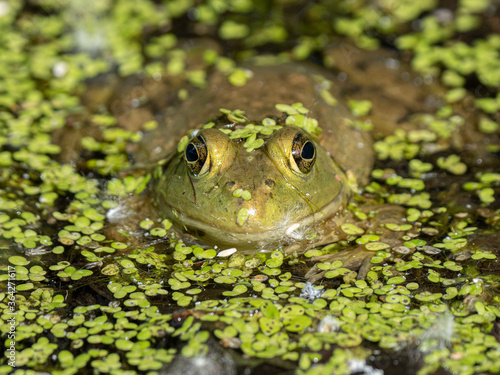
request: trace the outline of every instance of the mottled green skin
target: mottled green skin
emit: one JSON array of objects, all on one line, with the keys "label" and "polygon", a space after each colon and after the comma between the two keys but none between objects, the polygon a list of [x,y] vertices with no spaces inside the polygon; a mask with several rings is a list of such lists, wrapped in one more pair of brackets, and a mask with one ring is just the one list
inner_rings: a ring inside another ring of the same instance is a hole
[{"label": "mottled green skin", "polygon": [[[188,100],[175,115],[167,120],[167,124],[147,140],[149,154],[144,157],[150,159],[166,153],[177,146],[178,139],[189,129],[200,125],[219,114],[219,108],[242,109],[250,119],[259,121],[270,115],[281,115],[275,108],[276,103],[292,104],[300,102],[311,111],[308,116],[317,118],[323,134],[319,138],[308,136],[316,147],[316,160],[311,171],[305,174],[293,170],[290,153],[293,139],[299,128],[285,126],[266,139],[262,147],[249,152],[243,147],[244,140],[232,140],[218,129],[203,129],[198,132],[206,141],[210,157],[209,170],[202,176],[195,176],[189,172],[184,159],[184,151],[173,151],[159,178],[155,179],[151,190],[154,204],[161,216],[171,219],[181,230],[186,231],[210,245],[234,246],[241,250],[269,250],[277,244],[288,244],[296,240],[302,240],[307,230],[313,231],[344,208],[350,196],[346,172],[362,181],[367,179],[373,159],[370,137],[347,125],[350,114],[341,102],[333,106],[326,104],[319,94],[320,86],[312,76],[319,73],[306,65],[289,65],[271,67],[252,67],[253,76],[244,87],[233,87],[223,77],[215,76],[207,89]],[[251,192],[251,199],[236,198],[232,194],[237,188]],[[238,214],[243,207],[248,210],[248,219],[238,223]]]}]

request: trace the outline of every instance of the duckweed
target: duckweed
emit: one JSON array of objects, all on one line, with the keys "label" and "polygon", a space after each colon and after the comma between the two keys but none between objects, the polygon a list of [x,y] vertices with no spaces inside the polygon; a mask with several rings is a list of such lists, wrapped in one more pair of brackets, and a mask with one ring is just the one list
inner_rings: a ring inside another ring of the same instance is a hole
[{"label": "duckweed", "polygon": [[233,193],[233,196],[236,197],[240,197],[247,201],[251,199],[251,193],[247,190],[240,189],[236,189]]},{"label": "duckweed", "polygon": [[238,212],[236,222],[237,220],[238,225],[243,226],[247,220],[249,216],[249,214],[248,209],[244,208],[241,208]]},{"label": "duckweed", "polygon": [[372,103],[370,101],[364,100],[357,101],[353,100],[348,101],[348,105],[353,115],[359,117],[363,116],[367,116],[370,112],[372,107]]}]

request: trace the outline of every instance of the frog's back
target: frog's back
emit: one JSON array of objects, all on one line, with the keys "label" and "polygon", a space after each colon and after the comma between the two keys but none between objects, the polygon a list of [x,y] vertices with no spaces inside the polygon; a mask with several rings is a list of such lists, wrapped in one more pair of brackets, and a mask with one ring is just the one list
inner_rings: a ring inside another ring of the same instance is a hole
[{"label": "frog's back", "polygon": [[[137,161],[143,161],[160,159],[174,150],[179,139],[190,129],[195,128],[218,115],[220,108],[244,110],[248,119],[258,121],[267,116],[280,116],[280,112],[274,106],[279,103],[288,104],[300,102],[311,111],[309,115],[317,119],[322,130],[321,141],[323,145],[344,169],[353,171],[361,182],[366,181],[373,162],[373,153],[370,135],[350,127],[348,123],[351,117],[349,112],[340,100],[327,104],[320,92],[325,89],[325,72],[313,66],[295,63],[272,66],[253,66],[248,68],[251,77],[244,86],[237,87],[230,84],[225,76],[216,73],[212,76],[206,89],[200,91],[184,102],[174,114],[166,118],[165,123],[156,131],[145,136],[146,147],[137,154]],[[333,98],[339,99],[339,88],[331,84],[328,90]]]}]

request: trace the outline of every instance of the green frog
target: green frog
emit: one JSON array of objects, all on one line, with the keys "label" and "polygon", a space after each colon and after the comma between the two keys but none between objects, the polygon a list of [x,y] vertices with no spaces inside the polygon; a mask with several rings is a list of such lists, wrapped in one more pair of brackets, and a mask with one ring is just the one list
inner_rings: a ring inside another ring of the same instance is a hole
[{"label": "green frog", "polygon": [[[394,246],[404,233],[386,230],[384,223],[403,223],[405,210],[401,207],[388,205],[366,205],[356,208],[357,212],[347,209],[353,195],[359,187],[367,183],[374,161],[371,135],[355,126],[355,119],[347,108],[344,97],[371,99],[380,104],[371,112],[376,131],[386,133],[398,126],[404,126],[404,115],[418,110],[423,101],[416,93],[414,83],[400,80],[401,68],[390,67],[388,56],[377,55],[368,65],[365,59],[356,62],[354,55],[345,60],[346,70],[358,66],[359,75],[341,73],[335,76],[321,68],[303,63],[292,63],[268,66],[250,66],[243,68],[249,80],[242,86],[231,85],[223,74],[213,74],[206,88],[193,95],[165,117],[165,123],[145,136],[141,147],[135,154],[137,163],[156,161],[158,165],[146,193],[129,207],[142,207],[140,214],[170,219],[185,238],[222,250],[232,248],[245,253],[271,251],[280,248],[287,252],[299,252],[350,237],[341,229],[342,224],[351,222],[366,232],[375,232],[386,245]],[[341,260],[345,267],[357,270],[362,278],[370,267],[369,260],[375,253],[360,245],[353,249],[323,256],[313,260]],[[373,81],[380,81],[382,73],[389,86],[377,87],[368,83],[370,74],[375,74]],[[315,268],[307,274],[312,280],[321,277],[322,272]],[[359,89],[363,84],[367,81],[366,97]]]},{"label": "green frog", "polygon": [[[308,230],[316,230],[329,219],[335,216],[345,208],[351,194],[346,172],[365,181],[373,160],[370,137],[348,125],[349,114],[342,104],[328,106],[322,102],[312,68],[294,64],[269,67],[252,67],[250,80],[241,88],[219,82],[210,84],[210,88],[184,103],[186,108],[204,108],[203,112],[217,114],[222,107],[245,110],[245,115],[230,112],[189,134],[186,144],[176,148],[159,171],[150,188],[154,205],[162,217],[167,217],[179,227],[211,246],[232,247],[245,252],[272,250],[277,246],[293,242]],[[168,139],[170,124],[185,123],[184,114],[174,116],[148,143],[156,153],[163,143],[155,140]],[[201,125],[210,116],[197,113],[188,125]],[[280,111],[275,107],[276,103],[290,105],[287,110],[295,115],[281,117]],[[281,87],[269,91],[265,83],[270,81],[283,82]],[[312,129],[296,126],[301,121]],[[272,116],[263,119],[262,114]],[[249,147],[253,141],[257,147]]]}]

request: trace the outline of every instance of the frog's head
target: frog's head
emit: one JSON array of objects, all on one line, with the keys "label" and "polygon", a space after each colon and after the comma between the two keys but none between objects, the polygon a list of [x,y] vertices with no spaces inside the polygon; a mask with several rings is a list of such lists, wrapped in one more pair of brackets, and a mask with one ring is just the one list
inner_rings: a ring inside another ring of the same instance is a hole
[{"label": "frog's head", "polygon": [[[303,236],[306,229],[313,228],[338,212],[348,197],[345,174],[314,136],[299,128],[292,126],[285,126],[276,130],[270,135],[250,139],[235,138],[217,128],[202,129],[194,133],[185,147],[176,153],[164,167],[154,186],[154,201],[162,216],[170,218],[181,230],[186,230],[207,244],[222,246],[233,246],[240,250],[257,250]],[[257,148],[247,147],[252,140]]]}]

